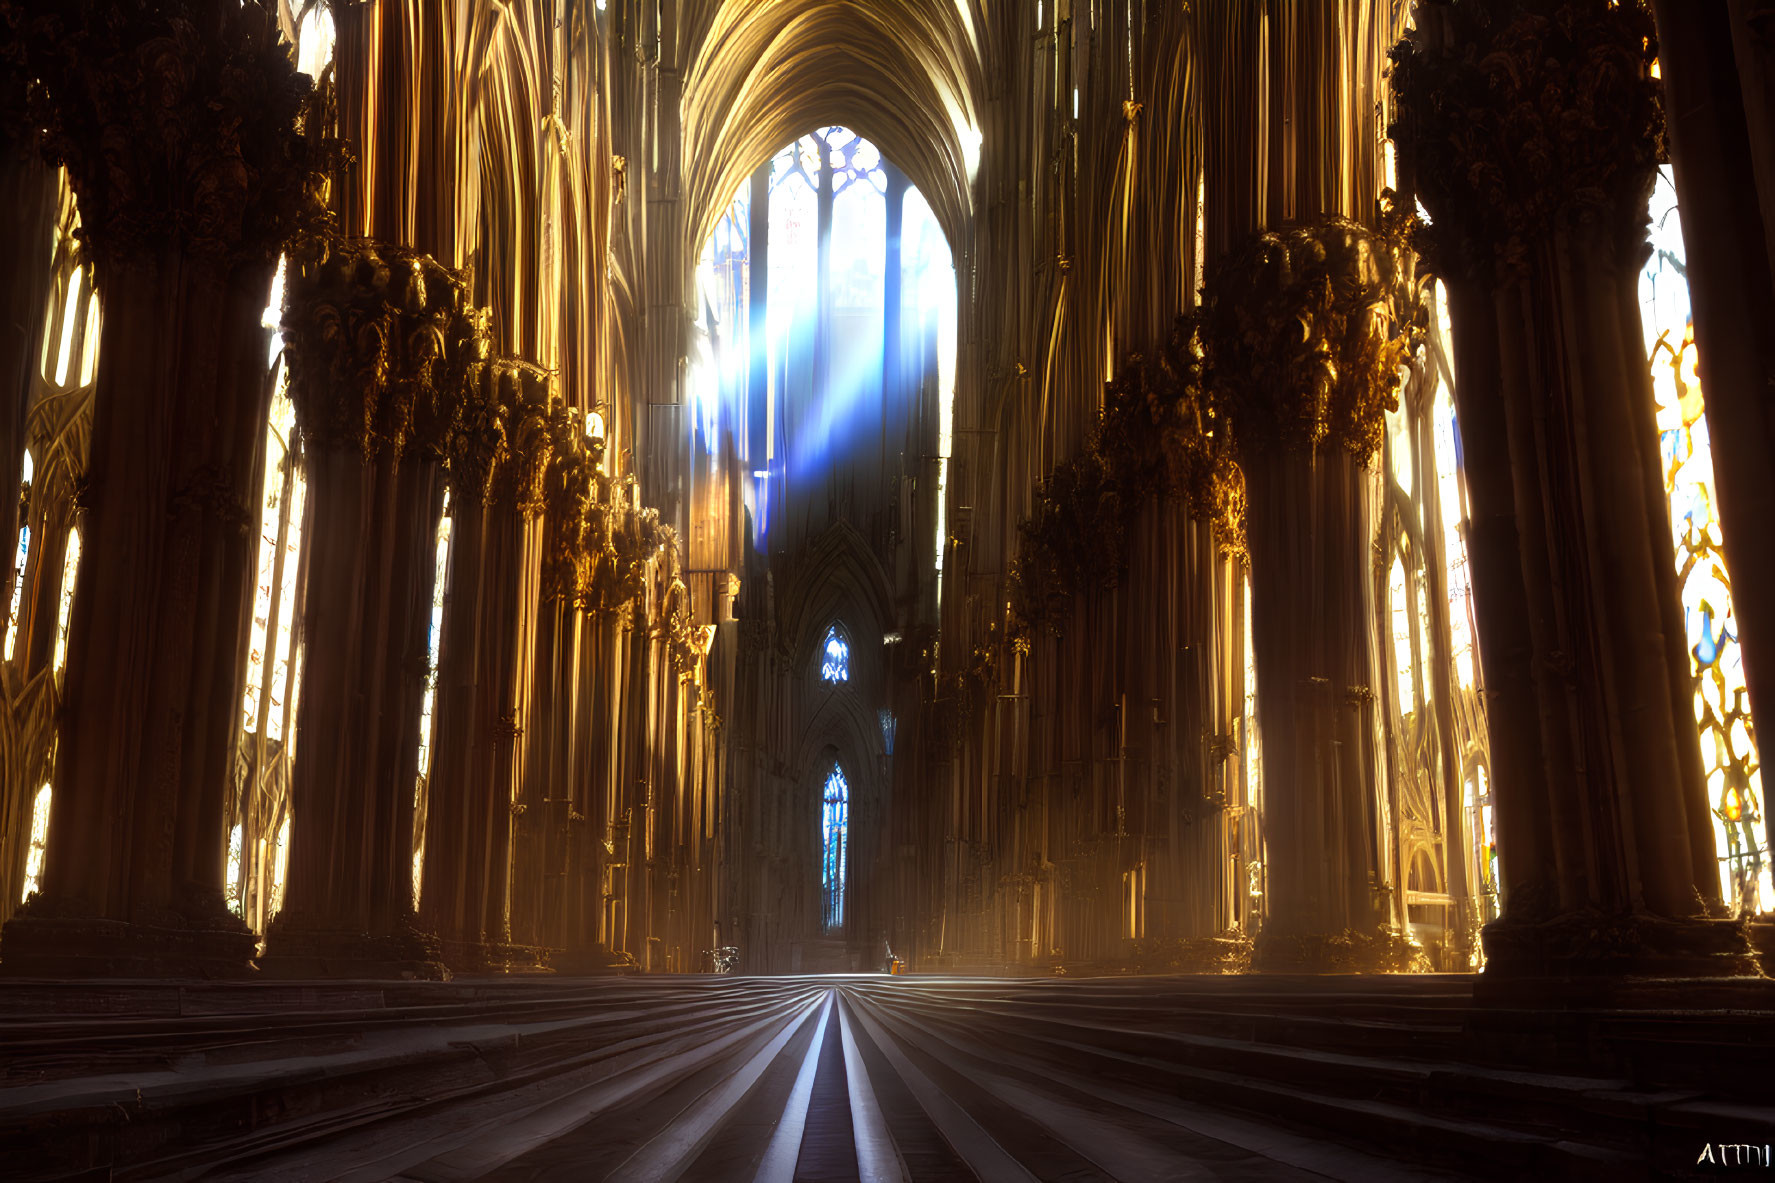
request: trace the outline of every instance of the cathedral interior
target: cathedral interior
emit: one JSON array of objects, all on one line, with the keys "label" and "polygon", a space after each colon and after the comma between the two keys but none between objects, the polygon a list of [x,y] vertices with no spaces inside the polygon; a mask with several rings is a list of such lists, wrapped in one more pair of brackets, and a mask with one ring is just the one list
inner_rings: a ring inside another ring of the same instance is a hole
[{"label": "cathedral interior", "polygon": [[0,1175],[21,1180],[1654,1180],[1775,1171],[1775,864],[1754,719],[1775,717],[1775,14],[1772,0],[0,0],[0,488],[0,607]]}]

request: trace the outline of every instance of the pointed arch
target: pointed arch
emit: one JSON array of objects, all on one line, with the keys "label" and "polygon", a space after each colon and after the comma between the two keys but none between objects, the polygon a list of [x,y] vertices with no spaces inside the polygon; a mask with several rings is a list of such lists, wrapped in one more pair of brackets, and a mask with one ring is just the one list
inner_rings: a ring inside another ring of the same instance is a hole
[{"label": "pointed arch", "polygon": [[688,172],[685,256],[693,259],[739,185],[783,145],[822,125],[843,124],[876,144],[924,193],[958,258],[972,210],[971,161],[977,158],[979,118],[976,99],[983,79],[975,16],[960,5],[934,5],[903,0],[743,0],[723,5],[711,21],[686,80],[684,108]]},{"label": "pointed arch", "polygon": [[834,622],[841,622],[850,637],[852,670],[859,661],[868,662],[882,634],[892,629],[895,615],[888,577],[859,531],[840,519],[817,536],[795,562],[778,597],[780,635],[787,639],[796,668],[813,668],[817,674],[818,657],[823,650],[826,628]]}]

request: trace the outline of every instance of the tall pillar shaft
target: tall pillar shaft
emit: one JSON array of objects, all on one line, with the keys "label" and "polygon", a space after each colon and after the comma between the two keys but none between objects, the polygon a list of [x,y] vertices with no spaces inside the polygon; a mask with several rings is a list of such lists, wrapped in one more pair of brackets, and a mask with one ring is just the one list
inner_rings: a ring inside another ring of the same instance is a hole
[{"label": "tall pillar shaft", "polygon": [[545,478],[552,448],[549,423],[560,403],[550,374],[525,362],[503,369],[501,403],[507,415],[505,434],[510,456],[494,476],[488,512],[484,649],[479,690],[491,730],[491,757],[471,787],[471,814],[485,839],[481,853],[486,869],[479,917],[485,954],[493,965],[534,964],[533,954],[513,949],[513,892],[517,811],[528,803],[520,798],[526,760],[526,732],[532,727],[533,668],[540,589]]},{"label": "tall pillar shaft", "polygon": [[282,974],[356,976],[438,976],[442,971],[435,939],[415,925],[412,883],[413,811],[444,455],[461,419],[464,391],[485,350],[484,330],[460,278],[425,255],[373,242],[322,240],[291,264],[286,312],[292,391],[309,466],[308,576],[303,625],[305,648],[297,756],[292,775],[292,832],[285,906],[269,931],[265,968]]},{"label": "tall pillar shaft", "polygon": [[419,908],[421,925],[438,936],[444,962],[455,970],[484,968],[487,833],[478,809],[492,774],[494,705],[484,689],[490,685],[488,644],[496,624],[488,617],[488,507],[494,476],[507,457],[506,430],[508,416],[500,401],[507,385],[500,378],[501,362],[485,366],[467,391],[461,426],[448,457],[452,503],[452,540],[446,583],[446,606],[437,658],[435,735],[426,811],[426,865]]},{"label": "tall pillar shaft", "polygon": [[178,1],[119,12],[112,5],[21,3],[10,36],[25,71],[36,79],[31,115],[75,191],[105,312],[83,509],[81,566],[71,617],[44,888],[10,921],[0,942],[0,963],[10,973],[148,975],[246,973],[256,938],[223,904],[223,817],[239,720],[239,656],[249,624],[256,547],[252,529],[269,388],[265,378],[266,334],[260,322],[278,252],[308,217],[315,153],[296,128],[307,87],[280,41],[275,4]]},{"label": "tall pillar shaft", "polygon": [[1221,264],[1205,291],[1204,320],[1205,383],[1233,434],[1245,477],[1258,711],[1263,724],[1267,913],[1254,955],[1258,968],[1287,971],[1411,968],[1417,957],[1398,929],[1384,870],[1389,831],[1379,791],[1386,777],[1375,712],[1379,664],[1370,626],[1376,615],[1372,548],[1380,477],[1371,465],[1381,443],[1384,412],[1394,408],[1417,306],[1414,266],[1400,234],[1330,217],[1309,225],[1263,234]]},{"label": "tall pillar shaft", "polygon": [[1431,265],[1447,280],[1454,323],[1457,409],[1469,450],[1475,604],[1486,687],[1501,708],[1491,719],[1505,911],[1484,933],[1489,975],[1726,974],[1755,970],[1741,927],[1719,918],[1719,889],[1701,765],[1637,293],[1649,197],[1663,128],[1650,65],[1657,45],[1644,7],[1596,0],[1445,0],[1425,6],[1416,36],[1397,56],[1402,115],[1396,133],[1404,176],[1435,221],[1419,238]]},{"label": "tall pillar shaft", "polygon": [[596,465],[578,420],[558,407],[549,424],[550,456],[543,478],[539,597],[528,679],[530,725],[525,730],[525,764],[519,786],[518,879],[514,905],[514,941],[525,946],[554,949],[561,946],[560,914],[567,875],[565,838],[570,825],[570,764],[573,742],[576,616],[588,534],[586,511]]}]

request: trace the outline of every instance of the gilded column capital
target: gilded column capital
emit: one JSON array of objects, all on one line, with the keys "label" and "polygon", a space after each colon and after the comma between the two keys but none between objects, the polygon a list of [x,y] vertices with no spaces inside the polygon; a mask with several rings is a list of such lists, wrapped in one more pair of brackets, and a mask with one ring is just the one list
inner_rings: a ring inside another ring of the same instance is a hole
[{"label": "gilded column capital", "polygon": [[1245,485],[1220,411],[1207,396],[1198,316],[1179,317],[1165,340],[1150,354],[1132,355],[1105,389],[1100,421],[1085,451],[1057,466],[1040,484],[1030,516],[1021,524],[1018,554],[1012,562],[1008,591],[1018,641],[1032,625],[1059,625],[1078,592],[1112,583],[1126,562],[1126,536],[1130,522],[1142,507],[1163,496],[1182,504],[1190,517],[1210,525],[1221,548],[1237,553],[1244,549]]},{"label": "gilded column capital", "polygon": [[542,588],[545,599],[574,604],[581,598],[590,562],[591,525],[586,512],[592,500],[595,463],[578,418],[558,403],[550,420],[551,455],[545,472],[544,499],[549,525],[549,536],[542,574]]},{"label": "gilded column capital", "polygon": [[428,265],[424,277],[425,288],[435,297],[430,308],[408,321],[403,371],[397,382],[405,387],[396,403],[411,410],[409,446],[427,457],[442,462],[449,460],[465,427],[470,401],[492,353],[487,311],[471,304],[468,286],[462,276],[421,256]]},{"label": "gilded column capital", "polygon": [[524,360],[506,358],[497,363],[499,400],[505,416],[506,460],[498,467],[493,484],[493,496],[503,505],[514,507],[527,519],[540,515],[545,507],[545,483],[553,446],[550,423],[561,403],[555,389],[552,373]]},{"label": "gilded column capital", "polygon": [[448,461],[451,483],[457,497],[472,496],[483,501],[489,496],[494,475],[507,456],[506,426],[507,414],[500,401],[502,361],[490,359],[471,367],[465,378],[462,411],[448,446]]},{"label": "gilded column capital", "polygon": [[703,640],[701,630],[695,623],[688,589],[680,578],[673,578],[668,587],[661,608],[661,620],[673,669],[682,681],[694,678],[703,652]]},{"label": "gilded column capital", "polygon": [[1333,443],[1367,462],[1381,446],[1385,413],[1397,408],[1404,365],[1419,340],[1423,318],[1415,256],[1408,245],[1405,221],[1388,216],[1379,230],[1339,218],[1262,233],[1220,265],[1206,287],[1201,311],[1204,379],[1218,413],[1229,423],[1241,454],[1248,456],[1280,449],[1314,449]]},{"label": "gilded column capital", "polygon": [[462,277],[420,252],[371,240],[305,235],[289,263],[283,319],[292,395],[304,437],[318,443],[355,448],[367,457],[386,450],[398,455],[411,447],[442,458],[457,431],[474,372],[486,363],[485,316],[470,304]]},{"label": "gilded column capital", "polygon": [[[672,531],[659,521],[657,511],[649,508],[635,509],[625,500],[592,500],[585,513],[587,563],[578,605],[587,613],[639,619],[632,610],[644,604],[652,565],[672,544]],[[598,486],[602,493],[605,485],[601,477]]]},{"label": "gilded column capital", "polygon": [[1398,146],[1403,178],[1435,221],[1417,235],[1432,266],[1449,273],[1493,268],[1520,272],[1530,244],[1559,229],[1600,221],[1626,261],[1637,264],[1643,245],[1647,203],[1663,151],[1663,122],[1658,83],[1651,73],[1658,49],[1653,17],[1641,0],[1427,0],[1420,11],[1417,32],[1394,50],[1394,84],[1401,112],[1390,133]]},{"label": "gilded column capital", "polygon": [[228,268],[244,263],[270,264],[296,234],[323,214],[315,199],[330,158],[327,143],[300,130],[311,81],[295,69],[290,46],[282,39],[275,0],[218,3],[213,0],[160,0],[153,4],[118,4],[105,0],[6,0],[0,7],[16,66],[38,83],[29,89],[29,110],[48,156],[65,167],[80,205],[86,246],[103,265],[127,263],[171,246],[196,261]]}]

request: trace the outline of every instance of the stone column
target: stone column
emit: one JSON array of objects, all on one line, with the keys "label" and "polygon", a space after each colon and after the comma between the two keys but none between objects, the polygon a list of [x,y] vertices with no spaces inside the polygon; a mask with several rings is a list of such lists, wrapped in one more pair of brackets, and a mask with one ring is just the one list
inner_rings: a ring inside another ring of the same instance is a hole
[{"label": "stone column", "polygon": [[[595,477],[594,498],[586,506],[586,560],[580,593],[582,686],[572,811],[580,818],[573,846],[578,862],[569,872],[579,878],[571,889],[580,911],[555,962],[564,973],[604,972],[631,962],[612,948],[619,941],[608,932],[608,908],[622,882],[614,866],[624,861],[623,845],[615,835],[622,813],[619,791],[622,743],[621,652],[624,629],[624,562],[617,549],[618,523],[628,507],[614,502],[613,480]],[[590,441],[596,457],[603,441]]]},{"label": "stone column", "polygon": [[510,455],[496,475],[489,504],[486,563],[491,586],[485,606],[488,635],[482,692],[494,705],[490,780],[477,787],[476,823],[486,836],[488,859],[483,921],[485,937],[502,966],[535,967],[534,951],[513,949],[512,913],[516,817],[528,807],[521,798],[526,758],[525,732],[532,724],[532,681],[542,562],[542,520],[545,480],[552,451],[549,423],[560,403],[550,373],[527,363],[507,369],[501,401],[507,412],[506,437]]},{"label": "stone column", "polygon": [[1640,974],[1713,975],[1755,972],[1742,926],[1723,919],[1701,764],[1637,294],[1648,202],[1661,144],[1653,27],[1643,6],[1595,0],[1438,0],[1423,7],[1416,36],[1397,52],[1395,80],[1403,112],[1395,132],[1405,181],[1435,221],[1420,239],[1425,256],[1447,283],[1454,329],[1456,390],[1470,491],[1475,605],[1489,708],[1504,912],[1484,933],[1488,977]]},{"label": "stone column", "polygon": [[438,934],[443,960],[454,970],[472,970],[486,967],[484,912],[488,852],[482,818],[484,788],[491,783],[495,702],[484,692],[492,627],[487,615],[487,513],[492,481],[507,455],[506,434],[507,413],[500,400],[510,390],[508,361],[486,365],[468,388],[459,428],[450,445],[449,468],[453,531],[436,686],[434,750],[426,816],[426,865],[419,908],[422,927]]},{"label": "stone column", "polygon": [[514,943],[541,948],[559,948],[559,917],[566,870],[565,835],[568,827],[577,609],[587,538],[586,508],[594,468],[579,420],[557,403],[549,421],[550,456],[544,474],[539,599],[528,683],[530,721],[524,738],[525,762],[518,787],[517,857],[513,902]]},{"label": "stone column", "polygon": [[285,906],[268,931],[265,970],[295,976],[440,976],[437,940],[416,928],[412,892],[412,843],[418,733],[441,496],[439,466],[461,413],[463,390],[486,348],[482,317],[468,305],[466,283],[427,255],[373,241],[319,239],[289,265],[285,316],[291,383],[311,486],[306,527],[309,567],[303,621],[305,650],[297,758],[292,773],[292,832]]},{"label": "stone column", "polygon": [[21,0],[7,5],[7,50],[36,81],[31,115],[76,193],[105,311],[83,511],[83,553],[70,627],[45,886],[6,926],[0,953],[5,972],[50,975],[209,975],[247,972],[257,938],[223,903],[224,815],[239,722],[240,654],[250,621],[256,540],[252,529],[269,392],[262,314],[278,254],[310,215],[320,152],[296,130],[307,88],[279,35],[275,5],[261,0],[171,0],[151,6]]},{"label": "stone column", "polygon": [[1414,265],[1401,236],[1330,217],[1310,225],[1266,233],[1222,262],[1205,291],[1203,333],[1207,387],[1231,429],[1245,477],[1259,718],[1263,721],[1268,913],[1254,953],[1256,968],[1283,971],[1411,969],[1415,954],[1397,928],[1380,884],[1389,827],[1380,813],[1379,787],[1386,777],[1375,716],[1378,659],[1371,634],[1376,612],[1371,544],[1379,485],[1372,465],[1384,433],[1383,413],[1395,407],[1417,302]]}]

